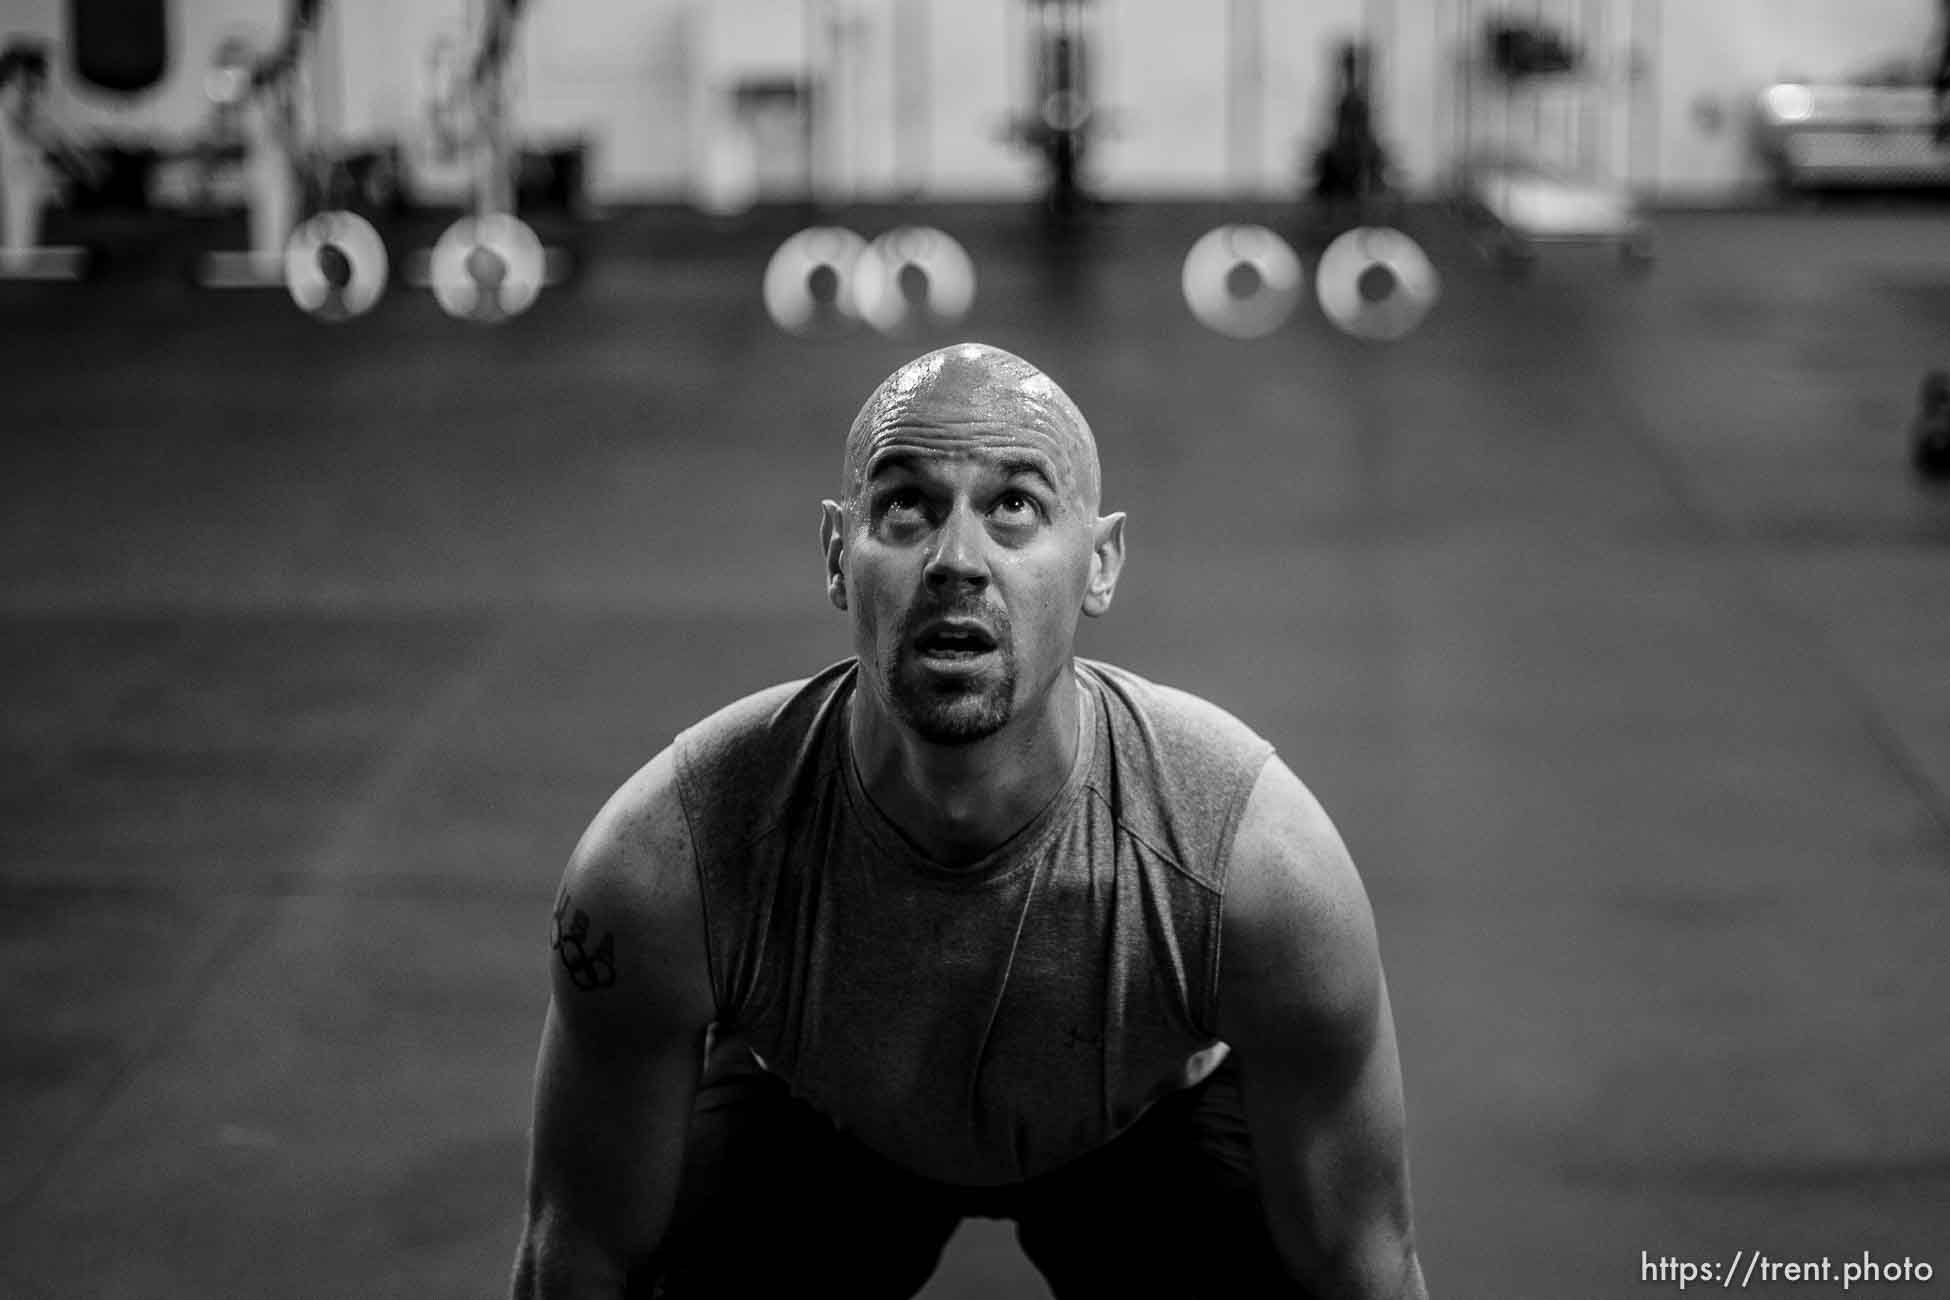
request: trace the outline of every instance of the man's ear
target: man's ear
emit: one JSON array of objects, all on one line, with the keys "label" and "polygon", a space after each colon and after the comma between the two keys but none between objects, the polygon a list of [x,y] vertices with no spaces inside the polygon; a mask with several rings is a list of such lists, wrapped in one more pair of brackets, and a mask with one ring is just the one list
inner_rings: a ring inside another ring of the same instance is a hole
[{"label": "man's ear", "polygon": [[1090,579],[1082,605],[1082,612],[1091,617],[1101,617],[1110,607],[1124,561],[1124,513],[1119,512],[1099,519],[1093,525],[1094,532]]},{"label": "man's ear", "polygon": [[846,530],[846,515],[844,507],[832,500],[823,500],[822,505],[822,518],[820,536],[825,565],[826,583],[829,599],[838,610],[847,610],[847,598],[845,586],[844,557]]}]

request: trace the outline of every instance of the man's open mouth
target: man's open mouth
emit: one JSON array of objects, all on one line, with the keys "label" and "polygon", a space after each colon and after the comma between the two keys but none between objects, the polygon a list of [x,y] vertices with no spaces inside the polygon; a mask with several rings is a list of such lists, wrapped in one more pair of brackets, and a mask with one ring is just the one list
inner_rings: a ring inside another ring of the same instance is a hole
[{"label": "man's open mouth", "polygon": [[992,634],[979,624],[947,621],[932,625],[915,638],[914,647],[923,658],[950,662],[976,659],[995,650],[997,644]]}]

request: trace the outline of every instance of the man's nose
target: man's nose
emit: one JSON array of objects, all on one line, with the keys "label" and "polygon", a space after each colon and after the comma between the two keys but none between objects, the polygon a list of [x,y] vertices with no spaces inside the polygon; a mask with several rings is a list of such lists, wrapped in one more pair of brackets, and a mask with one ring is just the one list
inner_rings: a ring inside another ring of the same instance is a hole
[{"label": "man's nose", "polygon": [[958,505],[949,514],[936,534],[933,551],[925,568],[925,579],[932,588],[960,584],[981,587],[988,583],[987,549],[988,537],[982,522],[970,507]]}]

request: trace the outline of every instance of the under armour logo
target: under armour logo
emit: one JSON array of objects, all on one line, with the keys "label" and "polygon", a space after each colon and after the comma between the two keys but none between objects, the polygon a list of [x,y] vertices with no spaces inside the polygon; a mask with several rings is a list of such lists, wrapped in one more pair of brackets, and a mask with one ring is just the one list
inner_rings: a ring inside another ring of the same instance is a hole
[{"label": "under armour logo", "polygon": [[[606,932],[592,951],[588,945],[589,918],[585,912],[576,909],[571,915],[571,898],[565,893],[553,914],[554,932],[551,943],[572,983],[579,990],[588,991],[612,987],[616,977],[612,935]],[[569,918],[568,926],[564,926],[565,917]]]}]

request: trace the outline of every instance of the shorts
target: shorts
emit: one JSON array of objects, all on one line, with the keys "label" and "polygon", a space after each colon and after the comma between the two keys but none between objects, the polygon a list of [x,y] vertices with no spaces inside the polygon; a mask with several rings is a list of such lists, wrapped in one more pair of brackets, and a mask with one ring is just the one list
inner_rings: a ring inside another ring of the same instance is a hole
[{"label": "shorts", "polygon": [[1306,1296],[1288,1277],[1270,1237],[1256,1185],[1236,1069],[1230,1058],[1201,1084],[1161,1100],[1111,1143],[1035,1179],[1000,1187],[972,1188],[939,1183],[903,1170],[838,1130],[738,1048],[713,1053],[696,1097],[676,1211],[662,1248],[631,1275],[630,1297],[697,1300],[725,1297],[836,1294],[859,1300],[906,1300],[932,1276],[944,1245],[965,1217],[1014,1221],[1018,1243],[1059,1300],[1148,1294],[1184,1300]]}]

